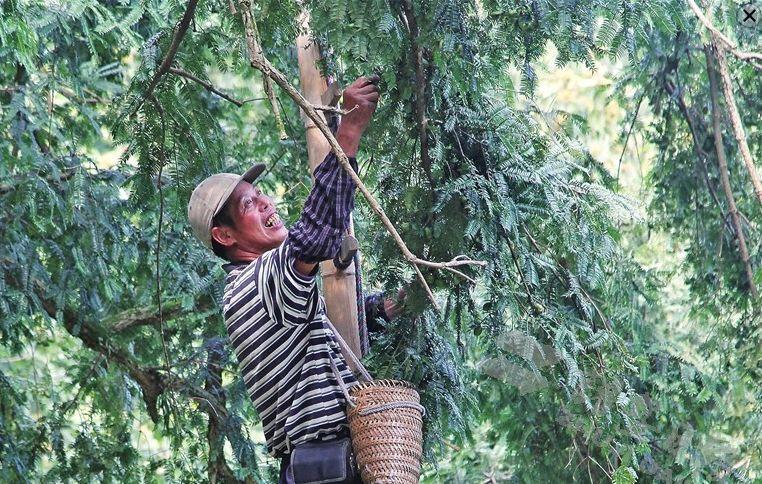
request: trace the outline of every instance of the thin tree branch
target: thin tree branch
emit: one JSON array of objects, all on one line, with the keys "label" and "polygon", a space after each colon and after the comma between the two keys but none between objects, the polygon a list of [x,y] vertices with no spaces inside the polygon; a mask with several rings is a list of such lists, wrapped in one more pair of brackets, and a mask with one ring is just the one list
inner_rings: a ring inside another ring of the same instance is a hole
[{"label": "thin tree branch", "polygon": [[710,84],[714,140],[720,172],[722,185],[728,204],[732,222],[734,226],[740,254],[752,296],[757,299],[757,292],[753,277],[753,272],[749,260],[749,255],[743,230],[741,225],[739,213],[729,180],[728,167],[722,137],[718,96],[718,85],[713,62],[719,52],[715,45],[705,47],[705,53]]},{"label": "thin tree branch", "polygon": [[[285,130],[285,126],[282,120],[279,103],[272,86],[272,80],[268,72],[262,71],[263,77],[263,87],[266,95],[270,102],[274,118],[279,130],[279,136],[282,141],[288,138]],[[256,55],[264,59],[264,55],[261,46],[260,37],[256,23],[251,15],[250,2],[247,1],[245,7],[246,11],[241,13],[244,17],[248,16],[249,21],[247,25],[247,44],[252,57]]]},{"label": "thin tree branch", "polygon": [[[224,421],[212,406],[207,402],[208,425],[206,434],[208,445],[208,455],[207,472],[210,483],[221,482],[225,483],[240,482],[235,476],[225,457],[223,434]],[[207,349],[206,374],[204,390],[216,397],[223,408],[226,403],[226,396],[222,384],[222,365],[223,343],[218,340],[209,345]]]},{"label": "thin tree branch", "polygon": [[466,264],[486,265],[485,261],[463,261],[459,257],[449,262],[443,263],[430,262],[419,258],[412,253],[378,202],[352,168],[345,153],[322,117],[311,103],[295,88],[291,84],[288,79],[265,58],[256,39],[254,21],[251,12],[249,0],[239,0],[251,65],[273,80],[282,90],[286,92],[313,122],[324,135],[343,168],[348,174],[391,235],[405,258],[411,265],[434,307],[439,312],[440,308],[435,298],[419,267],[420,265],[443,269]]},{"label": "thin tree branch", "polygon": [[217,89],[210,83],[203,80],[191,73],[176,67],[170,67],[169,72],[197,83],[204,87],[207,91],[211,92],[224,99],[240,107],[247,101],[240,101]]},{"label": "thin tree branch", "polygon": [[171,372],[169,355],[165,332],[162,306],[161,287],[161,245],[164,215],[164,207],[165,203],[163,190],[161,180],[166,160],[165,146],[166,136],[166,119],[164,111],[160,104],[153,95],[151,99],[160,116],[162,133],[161,135],[160,150],[161,156],[158,175],[157,186],[159,197],[159,217],[157,227],[157,235],[155,255],[156,263],[156,294],[160,331],[161,342],[165,358],[166,370],[168,374]]},{"label": "thin tree branch", "polygon": [[342,115],[348,114],[357,109],[357,105],[351,109],[347,110],[332,106],[321,105],[313,104],[314,109],[321,111],[324,111]]},{"label": "thin tree branch", "polygon": [[416,257],[412,258],[414,263],[428,267],[440,269],[447,269],[460,266],[471,265],[486,266],[487,262],[485,261],[469,259],[462,255],[458,255],[449,262],[432,262]]},{"label": "thin tree branch", "polygon": [[740,51],[734,42],[717,29],[701,10],[694,0],[686,0],[689,6],[699,20],[710,32],[713,38],[721,43],[735,56],[739,59],[749,63],[757,69],[762,70],[762,53]]},{"label": "thin tree branch", "polygon": [[189,0],[183,16],[177,26],[168,51],[159,67],[155,72],[142,96],[140,100],[132,112],[133,115],[141,106],[144,102],[152,96],[154,90],[163,76],[169,71],[173,63],[179,47],[187,31],[195,12],[199,0]]},{"label": "thin tree branch", "polygon": [[645,87],[641,94],[637,103],[636,108],[631,121],[618,162],[616,179],[617,183],[617,192],[621,184],[619,183],[621,166],[628,144],[631,135],[638,117],[640,107],[646,93]]},{"label": "thin tree branch", "polygon": [[[141,308],[128,310],[117,314],[104,323],[112,332],[120,333],[136,327],[145,326],[153,326],[159,324],[158,306],[154,306],[147,308]],[[171,318],[178,314],[182,311],[180,303],[176,301],[171,302],[166,302],[162,304],[163,314],[166,318]]]},{"label": "thin tree branch", "polygon": [[513,242],[506,236],[506,241],[513,261],[521,280],[522,286],[524,289],[529,304],[538,315],[542,312],[541,307],[539,308],[537,307],[538,305],[534,299],[532,292],[529,286],[522,269],[521,268],[515,251]]},{"label": "thin tree branch", "polygon": [[713,42],[714,60],[716,61],[722,82],[722,89],[725,100],[725,106],[728,112],[732,129],[745,165],[751,179],[755,194],[759,202],[762,204],[762,184],[759,177],[750,152],[743,126],[733,92],[731,79],[728,68],[727,61],[721,48]]},{"label": "thin tree branch", "polygon": [[[696,157],[701,165],[706,185],[711,196],[721,214],[724,214],[724,210],[713,185],[709,178],[706,161],[708,157],[707,153],[703,150],[701,141],[699,140],[698,127],[696,126],[697,122],[692,114],[693,109],[688,107],[681,92],[669,81],[664,83],[665,89],[669,95],[675,98],[680,112],[685,120],[691,134],[693,151]],[[723,222],[730,233],[734,233],[734,227],[723,217]]]}]

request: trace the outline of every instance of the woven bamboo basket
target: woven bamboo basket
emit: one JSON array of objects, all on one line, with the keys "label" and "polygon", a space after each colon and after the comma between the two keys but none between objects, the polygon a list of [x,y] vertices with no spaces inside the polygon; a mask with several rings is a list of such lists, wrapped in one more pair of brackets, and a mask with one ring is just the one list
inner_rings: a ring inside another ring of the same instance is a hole
[{"label": "woven bamboo basket", "polygon": [[333,333],[345,358],[349,360],[365,381],[347,388],[335,362],[330,358],[331,367],[348,403],[347,414],[353,451],[364,484],[417,484],[420,479],[420,465],[422,453],[422,420],[426,410],[420,404],[420,395],[410,383],[397,380],[374,380],[362,363],[355,355],[329,320],[325,319],[327,326]]},{"label": "woven bamboo basket", "polygon": [[363,482],[367,484],[418,484],[420,477],[420,465],[422,453],[422,419],[424,412],[418,393],[412,385],[404,381],[390,380],[371,380],[351,387],[349,393],[354,404],[348,408],[348,418],[353,449]]}]

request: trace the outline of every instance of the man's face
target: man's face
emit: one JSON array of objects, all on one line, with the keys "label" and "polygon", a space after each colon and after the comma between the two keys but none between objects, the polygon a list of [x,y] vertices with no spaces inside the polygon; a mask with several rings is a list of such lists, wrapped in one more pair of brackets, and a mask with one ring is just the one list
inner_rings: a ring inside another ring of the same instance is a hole
[{"label": "man's face", "polygon": [[222,239],[216,237],[219,241],[228,247],[228,253],[232,255],[243,253],[250,253],[259,255],[282,244],[289,232],[278,215],[271,199],[250,183],[242,181],[235,188],[228,201],[228,212],[234,222],[234,227],[223,227]]}]

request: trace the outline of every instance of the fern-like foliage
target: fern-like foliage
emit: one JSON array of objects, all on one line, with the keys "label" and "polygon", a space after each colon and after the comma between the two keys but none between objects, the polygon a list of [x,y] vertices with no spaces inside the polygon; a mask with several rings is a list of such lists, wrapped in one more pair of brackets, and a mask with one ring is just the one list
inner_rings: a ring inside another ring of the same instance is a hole
[{"label": "fern-like foliage", "polygon": [[[731,234],[697,164],[674,92],[664,94],[668,80],[699,114],[707,103],[693,22],[681,2],[523,0],[515,2],[445,0],[305,2],[263,0],[252,6],[267,57],[298,84],[294,41],[302,8],[310,13],[312,33],[325,55],[325,72],[345,84],[359,75],[379,72],[384,96],[360,154],[361,173],[414,253],[431,260],[449,260],[462,253],[489,262],[482,272],[464,268],[477,282],[472,285],[446,272],[425,272],[444,310],[433,312],[403,257],[368,207],[358,202],[355,226],[364,251],[365,287],[406,288],[406,310],[376,338],[367,362],[377,378],[406,378],[419,388],[427,411],[425,481],[471,482],[489,475],[529,482],[692,478],[706,480],[759,473],[759,443],[742,437],[759,427],[758,399],[753,390],[760,347],[757,315],[747,299]],[[283,142],[263,95],[260,76],[248,65],[238,2],[200,1],[172,64],[244,103],[238,107],[185,77],[167,73],[146,93],[172,42],[187,2],[78,0],[54,3],[7,1],[0,6],[0,113],[4,128],[0,138],[0,481],[146,480],[160,473],[169,481],[273,482],[277,464],[265,455],[257,418],[227,347],[220,311],[223,274],[218,261],[191,237],[184,210],[191,190],[202,178],[219,171],[242,172],[255,161],[270,165],[262,187],[276,196],[283,218],[294,221],[310,186],[301,121],[296,107],[279,92],[288,139]],[[711,366],[687,359],[649,323],[665,319],[659,276],[639,266],[629,252],[624,225],[641,227],[636,202],[618,193],[618,183],[576,138],[586,120],[569,112],[543,112],[530,101],[548,43],[558,51],[558,64],[582,63],[592,69],[603,56],[628,63],[618,91],[633,86],[658,117],[651,134],[662,156],[651,176],[649,223],[686,235],[686,265],[696,322],[720,322],[702,348]],[[758,211],[735,158],[730,166],[749,234],[757,234]],[[743,96],[744,119],[755,142],[760,112],[752,94]],[[730,26],[727,8],[712,13],[746,48],[755,49],[753,37]],[[758,92],[758,79],[745,69],[736,81],[744,94]],[[720,431],[741,443],[711,454]],[[713,151],[707,121],[698,125],[702,150]],[[754,268],[760,266],[759,237],[751,237]],[[718,177],[713,164],[705,174],[710,182]]]}]

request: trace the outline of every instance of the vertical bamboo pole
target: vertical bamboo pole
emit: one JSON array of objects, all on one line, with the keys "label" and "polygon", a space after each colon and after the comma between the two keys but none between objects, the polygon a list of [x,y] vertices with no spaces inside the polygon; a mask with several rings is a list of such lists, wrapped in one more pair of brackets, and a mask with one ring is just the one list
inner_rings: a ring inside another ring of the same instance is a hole
[{"label": "vertical bamboo pole", "polygon": [[[356,355],[361,356],[361,348],[358,322],[355,271],[354,263],[344,270],[338,270],[332,261],[323,261],[320,266],[323,283],[323,289],[328,317]],[[304,32],[296,40],[301,89],[303,94],[307,100],[314,104],[323,104],[321,97],[329,88],[317,65],[320,58],[319,50],[309,35],[309,15],[303,12],[300,22]],[[321,163],[330,150],[329,141],[303,113],[302,117],[305,126],[309,163],[311,173]],[[352,221],[349,230],[353,233]]]}]

